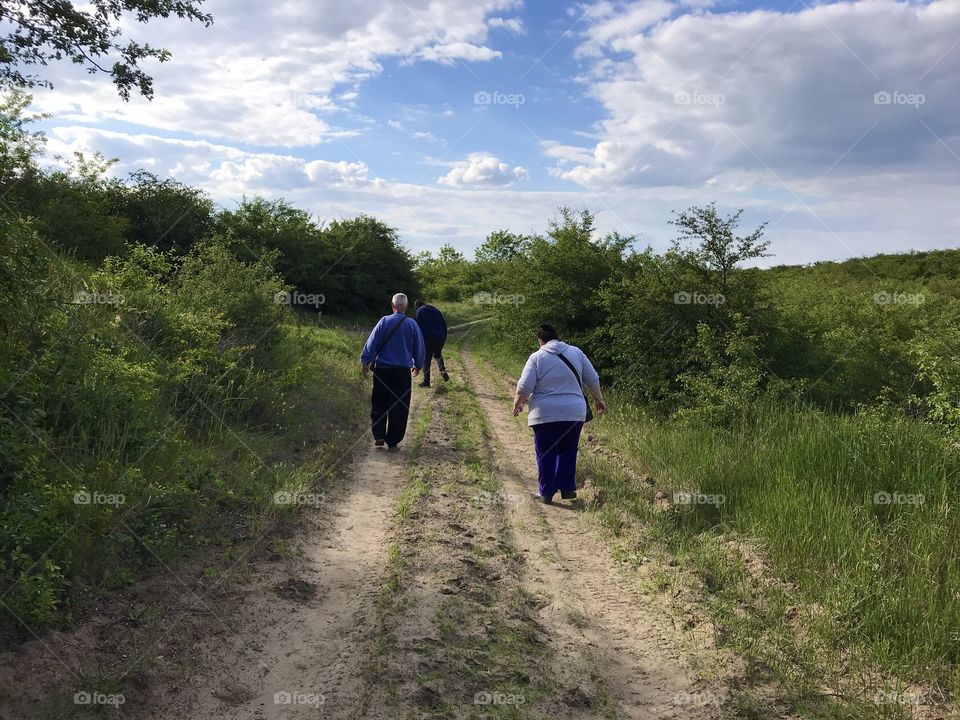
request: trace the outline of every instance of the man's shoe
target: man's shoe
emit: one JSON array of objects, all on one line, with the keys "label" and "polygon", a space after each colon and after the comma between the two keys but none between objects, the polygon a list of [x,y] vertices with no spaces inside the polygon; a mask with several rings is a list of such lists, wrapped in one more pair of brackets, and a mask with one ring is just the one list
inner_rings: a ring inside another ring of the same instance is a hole
[{"label": "man's shoe", "polygon": [[396,445],[390,445],[392,446],[388,446],[388,452],[393,453],[399,452],[399,447]]},{"label": "man's shoe", "polygon": [[552,495],[551,497],[542,496],[538,493],[533,493],[533,499],[541,502],[548,505],[553,503]]},{"label": "man's shoe", "polygon": [[418,387],[424,387],[422,388],[430,387],[430,383],[428,382],[422,382],[418,384]]},{"label": "man's shoe", "polygon": [[446,371],[441,371],[441,375],[444,381],[447,382],[451,379],[449,375]]},{"label": "man's shoe", "polygon": [[375,441],[375,445],[378,446],[382,446],[386,443],[384,438],[376,438]]},{"label": "man's shoe", "polygon": [[567,500],[576,499],[577,495],[576,491],[571,491],[567,492],[561,491],[561,499]]}]

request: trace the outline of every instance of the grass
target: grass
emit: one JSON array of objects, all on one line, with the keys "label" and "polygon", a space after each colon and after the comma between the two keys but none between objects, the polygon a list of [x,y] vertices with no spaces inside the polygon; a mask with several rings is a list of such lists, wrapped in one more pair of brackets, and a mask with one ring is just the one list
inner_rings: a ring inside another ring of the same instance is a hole
[{"label": "grass", "polygon": [[[590,508],[610,538],[629,539],[633,555],[652,555],[647,587],[658,592],[683,584],[684,571],[702,595],[717,627],[717,639],[743,653],[758,679],[771,674],[788,688],[797,708],[816,717],[899,717],[910,707],[872,701],[874,691],[895,693],[898,682],[917,683],[937,699],[960,692],[958,661],[960,630],[960,572],[951,540],[960,534],[960,511],[955,497],[960,453],[935,427],[911,419],[874,414],[836,415],[803,408],[761,406],[750,425],[728,431],[675,421],[658,421],[626,399],[608,392],[610,414],[588,426],[588,433],[617,454],[613,457],[582,453],[580,476],[591,476],[598,496]],[[515,377],[526,355],[481,336],[475,346],[482,356]],[[676,491],[711,496],[714,504],[672,505],[667,511],[657,507],[654,496],[659,490],[672,500]],[[822,697],[823,682],[836,682],[843,699],[837,704]],[[674,556],[683,572],[665,565],[666,555]],[[657,484],[639,482],[645,473]],[[745,696],[745,706],[759,701]]]},{"label": "grass", "polygon": [[[138,422],[149,431],[140,447],[127,448],[116,418],[98,416],[94,425],[75,420],[67,435],[50,434],[49,454],[37,468],[52,467],[52,481],[9,496],[2,512],[6,544],[43,556],[20,577],[3,576],[9,583],[0,620],[14,643],[20,638],[18,619],[35,630],[51,625],[69,626],[96,598],[196,556],[217,553],[224,547],[242,558],[244,546],[296,519],[305,507],[299,503],[276,503],[277,492],[289,497],[322,496],[323,489],[338,482],[352,455],[351,445],[364,419],[355,357],[360,341],[355,334],[338,330],[296,326],[292,323],[279,327],[280,339],[264,363],[262,395],[247,417],[236,418],[215,404],[195,403],[194,411],[208,418],[200,430],[175,414],[163,397],[145,394]],[[127,368],[146,367],[156,359],[137,346],[124,347]],[[116,504],[77,503],[76,496],[123,499]],[[126,378],[127,388],[139,384]]]}]

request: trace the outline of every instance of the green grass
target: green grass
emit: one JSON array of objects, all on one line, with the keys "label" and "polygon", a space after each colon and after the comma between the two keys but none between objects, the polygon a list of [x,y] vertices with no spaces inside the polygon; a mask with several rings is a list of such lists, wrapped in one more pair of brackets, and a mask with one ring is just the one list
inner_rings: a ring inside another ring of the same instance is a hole
[{"label": "green grass", "polygon": [[[7,546],[18,542],[20,551],[44,556],[21,576],[4,578],[10,591],[0,612],[0,623],[15,632],[20,620],[33,628],[69,625],[93,599],[202,553],[217,554],[221,546],[234,555],[244,557],[243,546],[289,522],[317,503],[302,503],[305,495],[321,503],[325,489],[339,481],[352,456],[352,443],[363,422],[363,405],[355,358],[360,341],[353,332],[281,325],[279,341],[263,361],[257,403],[247,417],[235,419],[216,405],[195,408],[207,418],[200,430],[186,419],[177,418],[163,395],[145,397],[139,418],[142,447],[128,448],[114,418],[100,415],[94,424],[78,421],[66,432],[54,425],[46,442],[51,451],[36,466],[35,474],[48,473],[52,479],[45,484],[10,493],[1,514]],[[137,346],[123,347],[128,368],[145,367],[154,359]],[[77,504],[74,493],[124,498],[119,504]],[[276,503],[276,492],[302,499],[296,503]],[[234,561],[220,565],[234,569]]]},{"label": "green grass", "polygon": [[[960,533],[960,516],[954,498],[960,454],[944,442],[935,428],[907,419],[883,419],[873,416],[832,416],[817,412],[770,408],[760,414],[753,426],[734,433],[676,423],[653,423],[627,405],[591,428],[650,471],[661,487],[726,497],[721,506],[695,506],[663,516],[650,502],[650,490],[631,482],[612,482],[605,486],[608,501],[680,538],[710,531],[732,531],[753,538],[774,563],[778,576],[794,584],[803,598],[824,607],[845,635],[831,638],[840,648],[852,641],[868,649],[883,668],[901,676],[955,687],[960,619],[960,574],[948,539]],[[923,504],[877,504],[876,495],[899,495]]]}]

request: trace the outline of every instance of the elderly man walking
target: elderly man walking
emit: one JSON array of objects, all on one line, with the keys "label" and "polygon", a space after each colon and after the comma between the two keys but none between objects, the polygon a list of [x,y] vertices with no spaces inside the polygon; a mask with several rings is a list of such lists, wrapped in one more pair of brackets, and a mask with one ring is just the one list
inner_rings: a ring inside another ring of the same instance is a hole
[{"label": "elderly man walking", "polygon": [[371,398],[371,428],[376,446],[387,445],[388,451],[396,453],[405,433],[409,411],[412,379],[423,366],[425,358],[425,344],[417,323],[406,315],[409,300],[404,293],[396,293],[392,299],[393,314],[382,317],[369,335],[361,356],[362,371],[365,378],[372,369],[374,382]]}]

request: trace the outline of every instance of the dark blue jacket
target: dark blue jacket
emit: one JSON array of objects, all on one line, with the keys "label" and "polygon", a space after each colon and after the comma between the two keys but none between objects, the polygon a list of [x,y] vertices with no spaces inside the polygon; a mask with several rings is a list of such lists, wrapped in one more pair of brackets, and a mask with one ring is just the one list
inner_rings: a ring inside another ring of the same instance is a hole
[{"label": "dark blue jacket", "polygon": [[447,337],[447,326],[443,315],[440,310],[429,304],[425,304],[415,311],[415,319],[420,328],[421,332],[425,339],[437,341],[445,341]]}]

